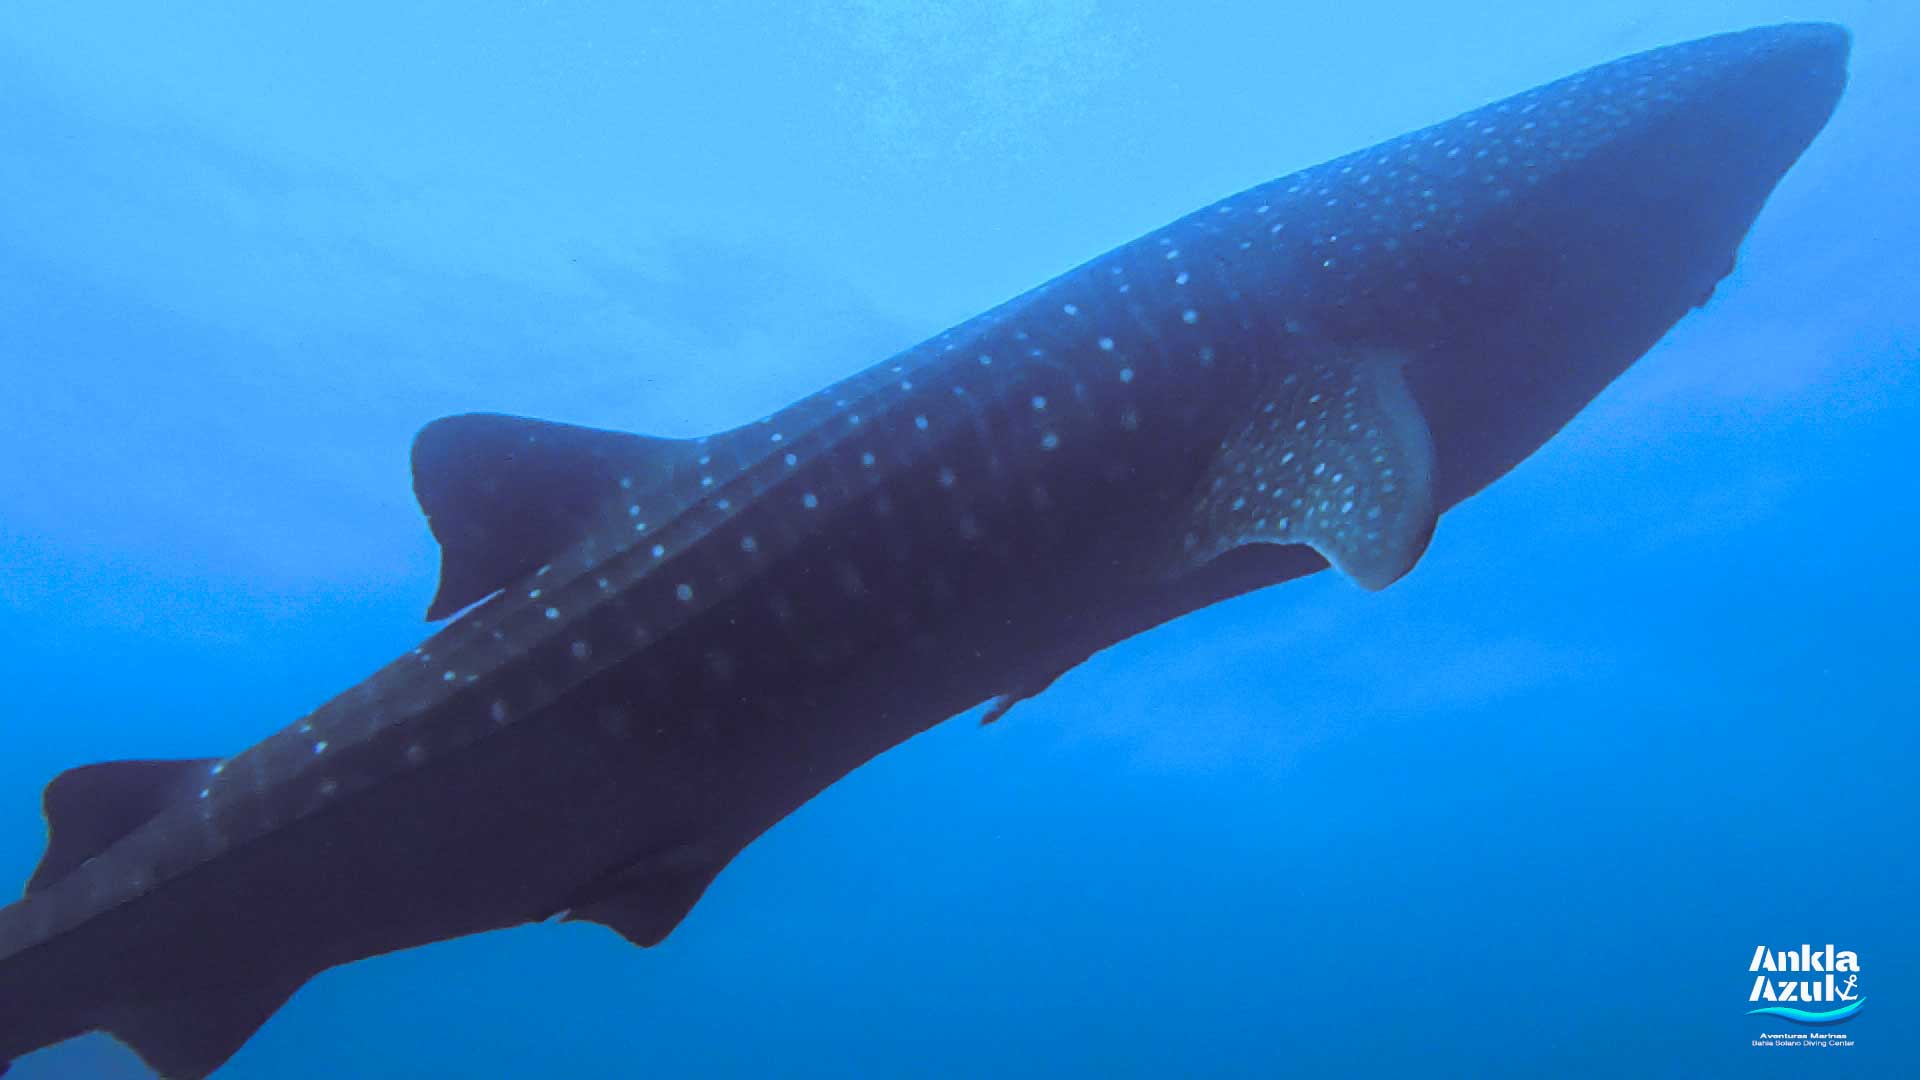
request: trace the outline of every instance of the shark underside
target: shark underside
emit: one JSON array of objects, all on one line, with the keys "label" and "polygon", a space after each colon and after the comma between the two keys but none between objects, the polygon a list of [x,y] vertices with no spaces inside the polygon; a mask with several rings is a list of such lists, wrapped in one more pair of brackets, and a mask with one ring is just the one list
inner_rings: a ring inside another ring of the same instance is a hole
[{"label": "shark underside", "polygon": [[891,746],[986,701],[993,719],[1100,649],[1214,601],[1332,567],[1368,589],[1385,588],[1415,566],[1441,514],[1523,460],[1714,289],[1773,187],[1825,123],[1844,86],[1848,38],[1836,27],[1796,24],[1722,36],[1630,57],[1219,201],[767,418],[711,437],[678,441],[481,413],[435,421],[415,441],[414,487],[444,556],[431,618],[459,616],[417,648],[276,734],[228,758],[102,763],[65,772],[46,788],[49,847],[22,900],[0,911],[0,1063],[86,1031],[108,1030],[171,1078],[214,1071],[313,974],[376,954],[551,918],[596,921],[642,946],[665,939],[739,850],[826,787]]}]

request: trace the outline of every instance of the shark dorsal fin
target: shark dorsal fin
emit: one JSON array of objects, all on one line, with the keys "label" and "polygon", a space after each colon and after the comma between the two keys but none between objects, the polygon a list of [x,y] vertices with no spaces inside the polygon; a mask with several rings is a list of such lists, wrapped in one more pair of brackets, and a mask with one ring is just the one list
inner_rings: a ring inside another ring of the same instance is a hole
[{"label": "shark dorsal fin", "polygon": [[659,438],[495,414],[464,414],[433,421],[416,436],[411,457],[415,494],[442,549],[440,585],[426,617],[434,620],[453,614],[538,568],[580,537],[617,498],[636,508],[636,523],[663,520],[697,497],[698,481],[691,475],[702,452],[697,441]]},{"label": "shark dorsal fin", "polygon": [[49,837],[47,850],[25,888],[29,895],[48,887],[146,822],[172,801],[201,784],[218,759],[183,760],[136,760],[105,762],[75,768],[58,774],[45,788],[42,801]]}]

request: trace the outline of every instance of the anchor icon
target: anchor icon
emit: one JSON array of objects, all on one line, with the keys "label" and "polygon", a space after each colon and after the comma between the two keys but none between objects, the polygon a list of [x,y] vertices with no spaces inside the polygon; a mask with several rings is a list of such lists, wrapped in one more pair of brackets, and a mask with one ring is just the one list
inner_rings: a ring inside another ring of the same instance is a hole
[{"label": "anchor icon", "polygon": [[1857,996],[1853,991],[1858,981],[1858,974],[1850,974],[1847,978],[1845,984],[1837,992],[1838,1000],[1849,1001],[1854,1000]]}]

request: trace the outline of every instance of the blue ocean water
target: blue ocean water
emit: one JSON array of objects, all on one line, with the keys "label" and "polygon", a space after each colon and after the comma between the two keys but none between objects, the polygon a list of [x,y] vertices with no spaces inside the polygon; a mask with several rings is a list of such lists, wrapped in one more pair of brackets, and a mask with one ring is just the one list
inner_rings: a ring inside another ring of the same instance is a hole
[{"label": "blue ocean water", "polygon": [[[678,436],[756,417],[1214,198],[1633,50],[1786,18],[1834,18],[1856,32],[1852,85],[1831,125],[1777,192],[1720,292],[1531,461],[1445,518],[1421,566],[1377,596],[1325,574],[1216,606],[1103,653],[989,729],[951,722],[861,769],[750,847],[665,945],[642,952],[594,925],[543,925],[382,957],[317,977],[237,1055],[221,1077],[728,1076],[1493,1076],[1920,1075],[1917,805],[1914,432],[1920,419],[1920,214],[1912,206],[1920,16],[1877,1],[1413,5],[983,3],[338,5],[297,13],[277,7],[10,4],[0,24],[0,506],[0,881],[24,882],[40,854],[39,788],[59,770],[97,759],[225,755],[273,731],[420,639],[438,555],[408,491],[408,440],[432,417],[482,408]],[[1868,1003],[1832,1049],[1756,1048],[1750,958],[1807,942],[1858,951]],[[146,1076],[131,1053],[96,1035],[19,1062],[24,1079]]]}]

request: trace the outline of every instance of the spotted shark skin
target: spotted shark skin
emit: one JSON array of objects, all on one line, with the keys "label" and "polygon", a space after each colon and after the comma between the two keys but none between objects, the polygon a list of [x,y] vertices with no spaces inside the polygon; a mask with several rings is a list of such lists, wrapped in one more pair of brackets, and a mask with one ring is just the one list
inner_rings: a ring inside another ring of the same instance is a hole
[{"label": "spotted shark skin", "polygon": [[0,911],[0,1063],[89,1030],[109,1030],[169,1077],[207,1076],[314,973],[375,954],[554,917],[601,922],[642,946],[662,941],[743,846],[852,769],[924,729],[989,700],[994,718],[1101,648],[1214,601],[1332,566],[1370,590],[1388,586],[1415,565],[1440,515],[1529,455],[1714,288],[1772,188],[1825,124],[1844,87],[1848,35],[1832,25],[1787,25],[1710,38],[1623,59],[1217,202],[759,422],[699,440],[668,440],[481,414],[437,420],[415,442],[415,488],[445,555],[433,618],[466,611],[416,649],[273,736],[227,759],[87,765],[48,785],[49,851],[22,900]]}]

